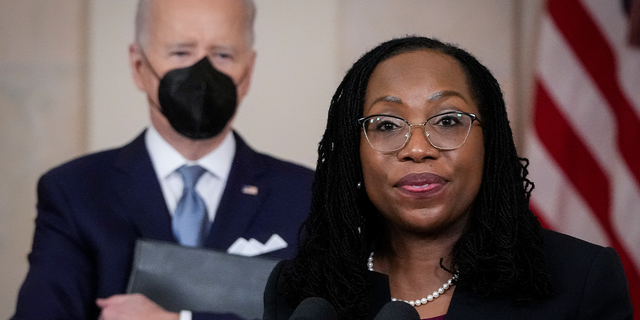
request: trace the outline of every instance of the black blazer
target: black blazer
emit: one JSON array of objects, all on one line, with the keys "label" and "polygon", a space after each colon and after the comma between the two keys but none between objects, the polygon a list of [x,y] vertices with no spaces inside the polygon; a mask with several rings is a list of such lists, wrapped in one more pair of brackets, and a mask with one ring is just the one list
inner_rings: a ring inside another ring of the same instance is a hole
[{"label": "black blazer", "polygon": [[[628,285],[620,259],[614,249],[601,247],[554,231],[544,230],[545,250],[548,266],[556,291],[554,296],[548,299],[517,303],[508,298],[481,298],[464,286],[456,287],[446,316],[446,320],[481,319],[492,320],[511,319],[515,320],[538,319],[591,319],[595,320],[610,319],[633,319],[633,310],[629,294]],[[287,320],[294,310],[284,301],[280,273],[287,262],[281,262],[274,269],[267,284],[264,297],[265,303],[264,320]],[[372,319],[386,302],[390,301],[390,290],[387,276],[373,271],[369,276],[373,287],[373,295],[370,314],[364,319]]]},{"label": "black blazer", "polygon": [[[171,218],[142,135],[124,147],[84,156],[53,169],[41,177],[38,186],[38,212],[32,250],[29,255],[30,269],[20,290],[14,319],[97,319],[99,312],[94,300],[125,292],[131,268],[135,241],[139,238],[176,242],[171,229]],[[297,248],[297,233],[299,226],[308,214],[313,174],[311,170],[255,152],[236,134],[236,152],[226,186],[204,247],[225,251],[240,237],[247,239],[254,238],[264,244],[273,234],[278,234],[288,243],[288,247],[264,255],[284,260],[293,257]],[[242,192],[246,185],[257,187],[257,194]],[[216,319],[234,319],[235,315],[216,315]],[[194,312],[193,319],[214,316]]]}]

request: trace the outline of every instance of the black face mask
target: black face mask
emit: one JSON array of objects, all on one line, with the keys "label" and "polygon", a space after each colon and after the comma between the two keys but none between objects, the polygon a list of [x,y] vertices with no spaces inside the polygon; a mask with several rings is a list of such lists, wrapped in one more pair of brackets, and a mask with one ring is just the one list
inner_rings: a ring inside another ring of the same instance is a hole
[{"label": "black face mask", "polygon": [[235,113],[237,106],[237,89],[232,79],[228,76],[215,69],[207,57],[205,57],[190,67],[171,70],[159,81],[158,97],[161,111],[175,130],[186,137],[194,140],[211,138],[219,134],[226,126]]}]

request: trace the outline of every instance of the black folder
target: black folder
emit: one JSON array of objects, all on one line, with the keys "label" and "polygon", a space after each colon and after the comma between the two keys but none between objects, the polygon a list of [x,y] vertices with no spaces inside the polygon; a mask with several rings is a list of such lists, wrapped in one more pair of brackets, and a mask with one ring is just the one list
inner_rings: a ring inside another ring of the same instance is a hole
[{"label": "black folder", "polygon": [[138,239],[136,244],[132,269],[127,290],[128,293],[141,293],[165,309],[174,312],[185,310],[218,313],[233,313],[247,319],[261,319],[263,311],[263,294],[268,276],[279,260],[262,257],[246,257],[203,248],[184,247],[177,244],[152,240]]}]

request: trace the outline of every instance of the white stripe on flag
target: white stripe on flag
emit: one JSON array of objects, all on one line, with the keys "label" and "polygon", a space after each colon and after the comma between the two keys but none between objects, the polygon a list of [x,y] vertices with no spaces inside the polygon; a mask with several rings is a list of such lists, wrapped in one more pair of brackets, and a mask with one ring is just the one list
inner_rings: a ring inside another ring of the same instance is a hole
[{"label": "white stripe on flag", "polygon": [[[632,105],[631,110],[622,105],[609,105],[616,101],[625,103],[624,98],[604,94],[618,94],[614,84],[605,91],[601,87],[612,83],[591,77],[593,72],[608,76],[604,69],[597,69],[598,63],[586,50],[607,50],[606,45],[595,46],[585,40],[598,40],[594,35],[565,33],[583,30],[574,24],[578,21],[588,22],[585,16],[568,9],[572,8],[579,12],[578,7],[568,7],[560,0],[549,0],[554,10],[554,17],[547,13],[542,17],[537,69],[537,80],[554,106],[537,106],[544,111],[545,117],[553,117],[556,111],[561,116],[569,128],[546,127],[543,123],[532,123],[527,136],[527,151],[524,155],[530,159],[530,177],[536,186],[531,198],[532,205],[543,220],[552,228],[601,245],[619,245],[618,249],[631,260],[625,267],[632,282],[631,290],[635,305],[639,302],[638,273],[640,262],[640,183],[630,167],[635,165],[639,160],[629,156],[629,151],[620,148],[640,147],[640,137],[621,137],[634,139],[622,143],[618,134],[622,132],[633,133],[629,126],[633,121],[627,123],[625,128],[618,128],[625,115],[615,114],[616,110],[630,110],[630,117],[640,118],[640,49],[628,46],[628,20],[623,11],[620,1],[578,0],[604,37],[612,51],[616,78],[622,94]],[[549,154],[549,149],[561,154],[563,146],[553,139],[555,131],[561,137],[571,129],[586,149],[584,156],[593,158],[594,164],[588,159],[569,159],[571,155]],[[600,182],[604,184],[601,192],[606,192],[608,187],[609,194],[598,193],[598,185],[581,186],[573,184],[588,181],[589,170],[602,172],[594,172],[594,183]],[[586,70],[582,59],[586,59],[593,70]],[[608,234],[604,223],[610,222],[612,234]],[[563,11],[568,15],[575,12],[576,16],[557,17]],[[582,48],[586,52],[573,52],[575,48]],[[595,202],[598,197],[609,204]],[[574,2],[569,0],[566,5],[573,6]],[[564,159],[562,163],[556,163],[556,159]],[[597,56],[606,59],[606,54]],[[592,198],[582,198],[591,194]],[[540,92],[539,97],[545,96]]]},{"label": "white stripe on flag", "polygon": [[535,184],[535,188],[531,198],[533,204],[543,215],[543,219],[555,229],[593,243],[609,247],[609,240],[591,211],[574,189],[564,174],[555,164],[540,143],[535,134],[530,134],[527,147],[528,147],[530,164],[530,178]]},{"label": "white stripe on flag", "polygon": [[[621,160],[621,156],[616,144],[615,121],[611,110],[595,84],[584,70],[571,50],[562,39],[554,24],[545,16],[541,24],[542,28],[541,33],[544,40],[540,45],[540,54],[538,68],[539,77],[563,114],[571,124],[573,129],[583,140],[591,153],[611,181],[612,211],[614,224],[621,239],[632,254],[636,263],[640,263],[640,250],[634,248],[640,243],[640,214],[628,214],[640,210],[640,188],[633,178],[625,162]],[[554,130],[554,128],[545,128],[545,130]]]},{"label": "white stripe on flag", "polygon": [[629,46],[627,41],[628,23],[627,25],[628,18],[625,16],[619,1],[607,0],[582,0],[583,4],[592,16],[611,45],[617,58],[620,83],[626,94],[632,102],[638,115],[640,115],[640,50]]}]

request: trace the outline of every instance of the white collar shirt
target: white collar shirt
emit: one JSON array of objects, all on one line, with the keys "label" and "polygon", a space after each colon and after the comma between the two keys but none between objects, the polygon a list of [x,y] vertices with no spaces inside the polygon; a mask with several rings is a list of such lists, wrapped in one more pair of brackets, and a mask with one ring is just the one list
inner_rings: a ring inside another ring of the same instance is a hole
[{"label": "white collar shirt", "polygon": [[173,215],[183,191],[183,180],[181,176],[176,170],[184,165],[199,165],[207,170],[196,183],[196,190],[205,203],[209,220],[213,221],[223,194],[235,154],[236,142],[232,132],[228,133],[221,144],[214,150],[196,161],[190,161],[185,158],[167,142],[160,135],[152,125],[148,129],[145,136],[145,143],[164,196],[169,212]]}]

